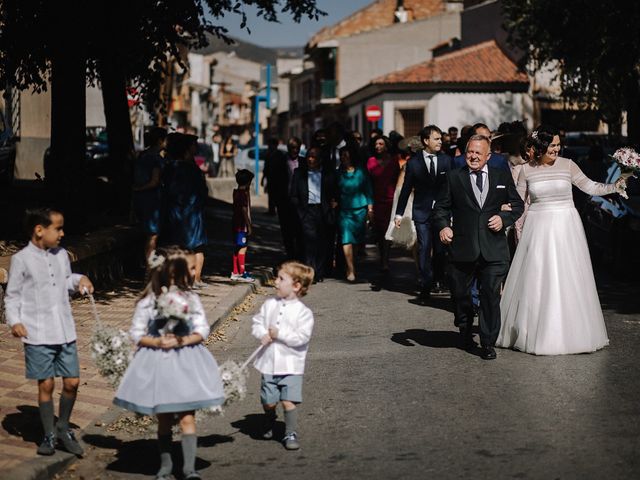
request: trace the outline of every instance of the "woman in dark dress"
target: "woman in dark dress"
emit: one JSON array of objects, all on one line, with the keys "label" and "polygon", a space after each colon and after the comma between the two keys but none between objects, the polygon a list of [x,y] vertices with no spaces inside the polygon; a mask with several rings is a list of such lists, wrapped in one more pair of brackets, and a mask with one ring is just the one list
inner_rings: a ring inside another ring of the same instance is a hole
[{"label": "woman in dark dress", "polygon": [[181,134],[170,134],[168,140],[167,150],[171,159],[166,168],[164,191],[166,208],[167,233],[166,237],[171,243],[192,251],[196,252],[196,269],[194,285],[196,288],[204,286],[201,277],[204,261],[204,253],[207,243],[207,237],[204,221],[204,208],[208,195],[208,191],[204,174],[196,164],[194,158],[194,147],[197,137]]},{"label": "woman in dark dress", "polygon": [[147,234],[147,239],[145,245],[145,258],[148,259],[152,251],[155,250],[160,229],[161,211],[161,179],[165,160],[163,156],[166,145],[167,132],[165,128],[155,127],[148,132],[145,139],[145,144],[149,146],[137,157],[134,166],[133,201],[134,210],[138,220]]},{"label": "woman in dark dress", "polygon": [[374,196],[374,220],[373,225],[380,251],[382,271],[386,273],[389,269],[389,258],[390,242],[384,238],[391,215],[396,184],[400,170],[398,160],[390,153],[390,143],[387,137],[381,136],[376,139],[374,145],[375,155],[370,157],[367,162],[367,169],[372,180]]}]

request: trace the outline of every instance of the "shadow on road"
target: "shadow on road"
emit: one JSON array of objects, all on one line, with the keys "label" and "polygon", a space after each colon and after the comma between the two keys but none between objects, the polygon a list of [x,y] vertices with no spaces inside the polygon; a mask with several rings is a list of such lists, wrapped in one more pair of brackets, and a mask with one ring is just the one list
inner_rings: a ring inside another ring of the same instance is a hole
[{"label": "shadow on road", "polygon": [[[43,430],[41,424],[38,408],[30,405],[21,405],[16,407],[19,412],[6,414],[1,423],[2,427],[9,435],[21,437],[23,441],[38,444],[42,441],[43,435]],[[78,425],[71,422],[70,425],[73,428],[79,428]]]},{"label": "shadow on road", "polygon": [[[138,439],[130,441],[123,441],[113,436],[95,435],[88,434],[83,436],[84,442],[97,448],[115,450],[115,460],[107,465],[106,469],[110,471],[135,474],[154,475],[159,468],[158,442],[154,439]],[[172,458],[174,462],[173,474],[180,477],[182,470],[182,452],[180,442],[175,440],[172,444]],[[233,438],[221,435],[209,435],[198,438],[198,446],[210,447],[220,443],[232,442]],[[197,470],[203,470],[209,467],[212,463],[197,457],[195,466]]]},{"label": "shadow on road", "polygon": [[[265,418],[263,414],[249,414],[244,417],[244,419],[238,420],[231,423],[231,426],[238,429],[240,433],[248,436],[253,439],[260,440],[265,440],[262,438]],[[284,431],[285,427],[284,422],[276,421],[274,429],[274,440],[278,440],[284,437]]]},{"label": "shadow on road", "polygon": [[452,331],[428,331],[424,329],[408,329],[400,333],[394,333],[391,338],[392,341],[401,345],[412,347],[418,345],[434,348],[458,348],[459,344],[459,333]]}]

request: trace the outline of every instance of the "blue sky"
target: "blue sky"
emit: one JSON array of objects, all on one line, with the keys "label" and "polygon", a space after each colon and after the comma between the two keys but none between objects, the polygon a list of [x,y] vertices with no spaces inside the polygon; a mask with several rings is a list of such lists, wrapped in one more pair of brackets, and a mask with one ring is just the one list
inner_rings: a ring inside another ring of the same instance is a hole
[{"label": "blue sky", "polygon": [[251,34],[240,28],[241,17],[237,15],[229,15],[220,23],[227,28],[232,36],[262,46],[269,47],[292,46],[304,46],[313,35],[324,26],[331,25],[363,7],[373,2],[373,0],[317,0],[317,6],[328,14],[317,21],[303,18],[298,25],[287,15],[280,15],[280,23],[272,23],[257,19],[255,14],[256,10],[247,7],[248,25],[251,30]]}]

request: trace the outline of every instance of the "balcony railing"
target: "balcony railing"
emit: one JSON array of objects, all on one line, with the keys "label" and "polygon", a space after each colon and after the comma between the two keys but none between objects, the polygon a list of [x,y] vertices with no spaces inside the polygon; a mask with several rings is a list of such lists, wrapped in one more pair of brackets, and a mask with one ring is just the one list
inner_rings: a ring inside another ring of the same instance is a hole
[{"label": "balcony railing", "polygon": [[337,81],[334,79],[326,79],[320,81],[321,93],[321,99],[334,99],[338,96],[336,94],[337,88]]}]

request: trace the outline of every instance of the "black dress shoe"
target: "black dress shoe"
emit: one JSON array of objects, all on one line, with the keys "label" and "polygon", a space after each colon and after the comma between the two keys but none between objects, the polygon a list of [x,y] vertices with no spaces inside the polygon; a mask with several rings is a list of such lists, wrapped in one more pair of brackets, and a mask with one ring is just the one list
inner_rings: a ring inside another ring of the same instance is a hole
[{"label": "black dress shoe", "polygon": [[481,354],[481,358],[485,360],[492,360],[497,358],[496,350],[492,347],[483,346],[482,349]]},{"label": "black dress shoe", "polygon": [[420,289],[419,298],[423,300],[429,300],[431,297],[431,293],[430,289],[424,287]]}]

